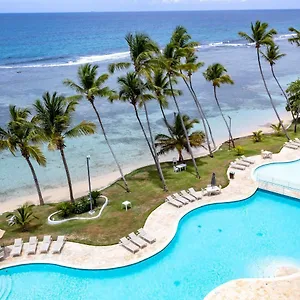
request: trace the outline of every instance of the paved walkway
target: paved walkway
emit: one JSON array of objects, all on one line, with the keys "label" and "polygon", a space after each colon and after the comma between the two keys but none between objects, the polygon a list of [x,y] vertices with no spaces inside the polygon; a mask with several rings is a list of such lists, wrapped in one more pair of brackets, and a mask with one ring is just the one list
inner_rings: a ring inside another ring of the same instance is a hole
[{"label": "paved walkway", "polygon": [[[64,247],[61,254],[51,254],[51,248],[49,254],[39,254],[39,247],[36,255],[28,256],[25,254],[27,245],[24,246],[23,254],[19,257],[15,258],[7,257],[1,264],[0,268],[21,264],[36,263],[52,263],[71,267],[89,269],[105,269],[124,266],[139,262],[154,255],[166,247],[171,241],[176,233],[177,227],[181,218],[189,212],[202,206],[215,203],[230,202],[241,200],[251,196],[257,190],[258,184],[252,180],[252,171],[259,165],[273,161],[288,161],[300,158],[300,150],[293,150],[284,148],[279,154],[273,155],[273,160],[264,160],[259,156],[253,157],[256,163],[244,171],[235,170],[236,176],[225,189],[223,189],[220,195],[205,197],[201,201],[196,201],[178,209],[167,203],[163,204],[150,214],[145,224],[144,229],[157,239],[155,243],[138,252],[137,254],[132,254],[120,245],[104,246],[91,246],[67,242]],[[299,283],[300,279],[300,269],[298,273],[287,277],[277,278],[275,282],[269,280],[268,285],[265,279],[257,280],[251,280],[243,279],[234,281],[221,286],[211,293],[206,299],[230,299],[300,299],[299,295],[300,287]],[[282,297],[277,297],[277,292],[282,294]],[[297,196],[294,192],[289,195]],[[292,294],[290,298],[287,293]],[[260,294],[265,295],[260,298]]]}]

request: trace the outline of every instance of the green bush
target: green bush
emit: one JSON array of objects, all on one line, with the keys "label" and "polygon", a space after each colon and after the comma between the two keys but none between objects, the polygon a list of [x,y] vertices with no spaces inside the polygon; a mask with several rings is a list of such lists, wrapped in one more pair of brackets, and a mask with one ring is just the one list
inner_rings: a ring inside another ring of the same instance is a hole
[{"label": "green bush", "polygon": [[61,211],[60,214],[63,218],[65,218],[71,215],[74,211],[74,204],[73,204],[70,202],[62,202],[57,205],[57,209]]},{"label": "green bush", "polygon": [[95,206],[97,205],[97,201],[99,198],[101,194],[101,192],[97,190],[91,192],[91,197],[93,201],[93,205]]},{"label": "green bush", "polygon": [[245,149],[241,146],[239,145],[235,147],[235,151],[237,156],[240,156],[245,154]]},{"label": "green bush", "polygon": [[89,211],[90,209],[90,201],[86,198],[84,197],[79,200],[75,202],[74,207],[74,213],[77,214],[81,214]]}]

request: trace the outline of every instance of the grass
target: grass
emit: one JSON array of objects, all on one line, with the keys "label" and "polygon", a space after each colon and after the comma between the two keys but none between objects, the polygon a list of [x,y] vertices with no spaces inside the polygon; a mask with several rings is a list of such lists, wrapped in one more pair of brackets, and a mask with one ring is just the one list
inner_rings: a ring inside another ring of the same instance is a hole
[{"label": "grass", "polygon": [[[187,169],[185,172],[173,173],[172,163],[163,163],[162,167],[169,191],[164,192],[154,166],[149,166],[138,169],[126,176],[131,192],[126,194],[121,181],[117,182],[103,191],[103,194],[109,198],[109,205],[105,208],[100,219],[85,221],[72,221],[59,225],[47,225],[47,218],[50,214],[56,211],[56,204],[52,204],[34,207],[34,214],[39,218],[31,223],[28,232],[23,232],[16,226],[8,227],[4,213],[0,218],[0,228],[7,231],[0,243],[5,245],[12,244],[14,238],[22,237],[26,241],[30,236],[35,235],[41,239],[44,234],[51,234],[54,238],[58,235],[66,235],[69,241],[93,245],[109,245],[117,243],[120,238],[136,230],[144,225],[145,221],[151,212],[164,202],[164,198],[170,194],[193,186],[196,190],[204,187],[210,182],[212,173],[216,172],[217,183],[224,187],[229,184],[226,173],[229,163],[237,157],[234,150],[228,151],[228,144],[223,144],[221,148],[215,153],[214,158],[206,157],[198,158],[196,161],[201,175],[201,179],[197,179],[192,165],[190,161],[187,162]],[[242,146],[245,150],[245,155],[250,156],[260,154],[261,149],[267,150],[275,153],[279,152],[282,146],[286,140],[284,136],[265,135],[262,142],[254,143],[250,137],[246,137],[236,140],[236,145]],[[126,200],[131,201],[133,207],[126,212],[121,206],[121,203]],[[290,131],[290,137],[295,139],[296,135]]]}]

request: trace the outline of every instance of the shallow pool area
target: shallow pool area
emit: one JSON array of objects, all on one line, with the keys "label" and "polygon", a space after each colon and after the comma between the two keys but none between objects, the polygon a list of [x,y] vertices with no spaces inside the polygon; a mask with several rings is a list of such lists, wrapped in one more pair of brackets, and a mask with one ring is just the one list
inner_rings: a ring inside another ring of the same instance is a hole
[{"label": "shallow pool area", "polygon": [[273,184],[280,186],[287,187],[296,190],[300,190],[300,160],[297,160],[289,162],[273,162],[259,167],[254,170],[253,175],[255,180]]},{"label": "shallow pool area", "polygon": [[300,201],[296,199],[261,190],[258,190],[253,196],[244,201],[211,205],[196,209],[185,216],[179,224],[177,233],[169,246],[155,256],[143,262],[127,267],[117,269],[93,271],[73,269],[45,264],[34,264],[8,268],[0,271],[0,299],[61,299],[65,297],[71,300],[78,299],[203,299],[211,290],[228,281],[239,278],[260,277],[268,275],[267,271],[278,265],[295,264],[300,266]]}]

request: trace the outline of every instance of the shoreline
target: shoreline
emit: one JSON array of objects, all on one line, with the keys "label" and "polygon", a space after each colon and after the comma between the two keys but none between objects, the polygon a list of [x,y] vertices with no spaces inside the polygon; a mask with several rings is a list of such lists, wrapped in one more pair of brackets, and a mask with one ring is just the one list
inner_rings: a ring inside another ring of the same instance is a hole
[{"label": "shoreline", "polygon": [[[12,211],[16,209],[26,202],[29,202],[38,206],[38,198],[35,192],[33,193],[28,193],[23,196],[13,196],[4,198],[4,202],[0,197],[1,209],[0,214],[5,212]],[[68,201],[69,197],[69,192],[67,184],[58,187],[42,190],[45,203],[46,204]],[[91,178],[92,184],[92,189],[103,190],[117,181],[122,178],[117,170],[103,175]],[[273,132],[269,125],[273,122],[270,121],[262,125],[254,125],[251,129],[249,128],[238,136],[234,136],[235,139],[243,138],[252,134],[252,131],[259,130],[263,130],[263,132],[267,134]],[[75,198],[79,198],[88,194],[88,187],[87,180],[82,181],[73,182],[73,193]],[[153,164],[152,159],[142,161],[131,166],[123,167],[124,175],[127,175],[136,170]],[[194,149],[194,156],[197,158],[208,155],[208,151],[203,148]],[[173,152],[163,156],[160,160],[160,162],[172,162],[172,157],[177,157],[177,153]],[[291,124],[291,120],[290,113],[287,111],[283,118],[284,124]],[[226,140],[219,138],[216,141],[217,150]],[[184,158],[189,160],[189,155],[185,153]],[[275,116],[272,121],[276,122]],[[33,185],[31,189],[36,189]]]}]

